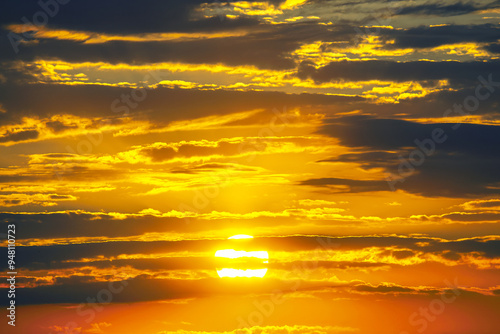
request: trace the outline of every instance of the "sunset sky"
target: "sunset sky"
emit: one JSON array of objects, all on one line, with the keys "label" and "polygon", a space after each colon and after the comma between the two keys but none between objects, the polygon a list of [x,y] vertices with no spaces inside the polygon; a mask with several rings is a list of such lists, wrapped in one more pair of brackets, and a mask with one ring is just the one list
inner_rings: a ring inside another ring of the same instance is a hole
[{"label": "sunset sky", "polygon": [[[39,334],[308,334],[499,334],[500,325],[500,1],[412,0],[271,0],[267,1],[155,0],[9,0],[0,9],[0,177],[2,333]],[[7,225],[16,227],[16,327],[8,325],[7,310]]]}]

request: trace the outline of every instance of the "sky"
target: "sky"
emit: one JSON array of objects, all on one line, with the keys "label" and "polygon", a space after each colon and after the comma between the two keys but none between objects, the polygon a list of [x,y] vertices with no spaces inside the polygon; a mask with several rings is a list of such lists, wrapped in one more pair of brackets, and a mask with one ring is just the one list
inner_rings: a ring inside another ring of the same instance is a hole
[{"label": "sky", "polygon": [[[500,1],[410,0],[263,0],[257,1],[161,0],[26,0],[4,2],[0,13],[0,189],[2,333],[140,334],[492,334],[500,332],[500,105]],[[15,297],[7,297],[11,289],[8,259],[15,261]],[[8,258],[8,237],[15,230],[15,257]],[[15,300],[15,327],[6,308]]]}]

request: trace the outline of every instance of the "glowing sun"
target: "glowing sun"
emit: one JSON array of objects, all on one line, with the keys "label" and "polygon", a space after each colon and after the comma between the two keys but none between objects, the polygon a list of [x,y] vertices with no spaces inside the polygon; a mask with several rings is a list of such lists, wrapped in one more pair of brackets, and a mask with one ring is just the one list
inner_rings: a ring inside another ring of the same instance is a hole
[{"label": "glowing sun", "polygon": [[267,251],[257,250],[246,250],[241,248],[246,248],[245,242],[254,238],[252,236],[240,234],[228,238],[231,242],[232,249],[223,249],[215,251],[215,257],[219,260],[220,268],[217,268],[218,277],[264,277],[268,270],[265,265],[268,263],[269,256]]}]

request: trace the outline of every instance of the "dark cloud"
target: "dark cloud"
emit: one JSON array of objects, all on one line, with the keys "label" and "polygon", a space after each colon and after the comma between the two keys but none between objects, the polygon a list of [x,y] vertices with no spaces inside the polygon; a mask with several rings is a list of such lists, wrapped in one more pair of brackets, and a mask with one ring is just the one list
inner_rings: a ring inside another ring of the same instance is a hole
[{"label": "dark cloud", "polygon": [[454,221],[459,222],[487,222],[485,221],[495,222],[500,220],[500,212],[478,212],[470,213],[466,214],[458,213],[451,213],[443,215],[443,218],[447,218]]},{"label": "dark cloud", "polygon": [[148,270],[162,272],[177,270],[214,270],[216,267],[216,261],[213,256],[207,257],[202,257],[191,256],[187,257],[178,257],[151,259],[144,258],[138,259],[124,259],[100,260],[89,262],[54,262],[49,264],[40,262],[36,262],[21,266],[30,270],[42,270],[49,269],[53,270],[58,269],[73,269],[87,267],[91,266],[98,269],[115,268],[120,268],[129,267],[140,270]]},{"label": "dark cloud", "polygon": [[386,48],[431,48],[440,46],[467,42],[482,43],[489,43],[496,42],[500,33],[500,29],[498,25],[486,24],[480,25],[456,25],[434,26],[423,26],[412,28],[399,30],[391,29],[385,29],[381,30],[381,36],[390,39],[394,39],[394,43],[388,44]]},{"label": "dark cloud", "polygon": [[46,122],[45,125],[55,133],[57,133],[70,129],[78,128],[77,127],[76,125],[67,125],[59,121],[53,121],[49,122]]},{"label": "dark cloud", "polygon": [[416,147],[415,140],[423,140],[427,138],[432,138],[432,132],[439,128],[443,130],[446,137],[443,143],[438,143],[435,149],[448,152],[473,154],[494,157],[500,155],[500,127],[488,125],[441,123],[426,124],[394,119],[380,119],[367,116],[351,116],[331,120],[320,129],[318,133],[335,137],[340,139],[342,145],[353,147],[359,147],[377,149],[386,151],[408,147]]},{"label": "dark cloud", "polygon": [[[470,82],[464,83],[464,87],[461,89],[461,83],[455,83],[452,90],[441,90],[430,93],[422,97],[416,97],[404,99],[399,99],[397,104],[392,102],[388,103],[373,104],[367,103],[357,103],[350,107],[354,110],[359,109],[366,113],[377,115],[380,118],[394,118],[399,119],[410,116],[413,118],[433,118],[454,117],[461,115],[454,112],[445,116],[446,111],[453,108],[454,104],[463,104],[464,99],[470,96],[475,96],[475,89],[480,82],[476,77],[472,77]],[[481,101],[479,107],[473,114],[483,115],[485,120],[494,120],[499,118],[500,94],[493,93],[485,100]],[[500,82],[500,76],[494,75],[493,81]],[[499,88],[495,86],[495,91]]]},{"label": "dark cloud", "polygon": [[429,245],[421,248],[426,251],[435,252],[439,251],[444,252],[449,251],[462,254],[469,253],[478,252],[480,255],[491,259],[500,257],[500,240],[467,239],[467,240],[450,241],[437,243],[432,243]]},{"label": "dark cloud", "polygon": [[[368,149],[371,153],[365,153],[344,155],[329,161],[358,162],[366,168],[382,167],[395,176],[403,177],[402,181],[395,184],[396,188],[410,192],[430,196],[464,197],[499,193],[500,176],[497,172],[500,168],[500,127],[494,126],[470,124],[424,124],[392,119],[380,119],[364,116],[354,116],[334,120],[320,128],[319,133],[338,138],[341,144],[350,147]],[[359,191],[371,191],[384,190],[383,181],[358,181],[326,178],[301,181],[303,185],[312,185],[320,187],[334,187],[339,185],[360,186]],[[435,130],[440,133],[438,143],[434,139]],[[411,166],[408,161],[419,161]],[[391,189],[386,181],[387,190]]]},{"label": "dark cloud", "polygon": [[21,200],[4,200],[3,202],[6,204],[12,204],[16,205],[21,203]]},{"label": "dark cloud", "polygon": [[[48,265],[44,263],[32,263],[21,268],[32,270],[45,270],[50,268],[51,270],[62,269],[79,269],[90,266],[98,269],[130,267],[139,270],[148,270],[160,272],[164,272],[176,270],[214,270],[219,263],[213,256],[209,257],[197,257],[192,256],[188,257],[163,258],[155,259],[133,259],[103,260],[88,262],[55,262]],[[308,268],[313,269],[317,268],[340,269],[375,268],[388,266],[389,264],[381,263],[354,262],[344,261],[304,261],[282,262],[274,261],[266,266],[268,269],[293,270],[297,268]],[[246,269],[253,268],[262,268],[262,261],[257,260],[253,265],[246,260],[244,264]],[[224,260],[224,266],[228,266],[228,261]],[[237,265],[231,264],[231,268],[237,268]],[[391,267],[398,266],[390,263]]]},{"label": "dark cloud", "polygon": [[[22,3],[10,2],[0,14],[0,25],[17,24],[23,24],[22,17],[26,17],[31,22],[43,22],[53,28],[116,34],[134,34],[164,32],[210,31],[228,29],[256,24],[257,20],[249,18],[240,18],[233,20],[226,18],[222,20],[218,17],[206,18],[196,14],[194,10],[202,4],[214,4],[208,0],[186,0],[182,1],[172,0],[145,0],[140,2],[126,2],[118,0],[109,0],[104,3],[98,0],[78,1],[70,1],[63,5],[59,5],[56,13],[53,6],[47,10],[41,7],[38,0],[27,0]],[[45,12],[52,14],[46,19],[38,12]],[[282,1],[267,1],[275,4]]]},{"label": "dark cloud", "polygon": [[246,38],[234,37],[190,40],[186,41],[147,41],[141,42],[119,41],[111,41],[104,43],[86,43],[63,40],[42,40],[34,44],[26,44],[17,56],[4,53],[0,56],[0,60],[13,60],[17,58],[27,61],[31,61],[40,58],[48,60],[61,60],[69,62],[108,62],[113,64],[126,63],[145,64],[163,62],[179,62],[191,64],[214,64],[221,63],[232,66],[245,65],[254,65],[260,68],[271,69],[287,69],[295,67],[295,63],[292,59],[286,58],[286,54],[296,49],[299,45],[297,41],[267,39],[263,36],[254,35]]},{"label": "dark cloud", "polygon": [[441,254],[441,256],[444,258],[453,261],[457,261],[461,259],[461,258],[460,254],[452,251],[446,251]]},{"label": "dark cloud", "polygon": [[496,199],[498,200],[491,200],[482,202],[472,203],[471,204],[473,207],[478,208],[487,208],[496,207],[500,207],[500,199]]},{"label": "dark cloud", "polygon": [[354,287],[355,290],[363,292],[387,293],[394,293],[409,292],[413,292],[417,291],[415,289],[403,287],[395,285],[380,285],[376,286],[366,285],[358,285]]},{"label": "dark cloud", "polygon": [[163,241],[144,242],[136,241],[118,241],[110,243],[103,242],[88,244],[77,244],[31,247],[16,247],[16,255],[23,259],[23,266],[35,266],[50,267],[51,263],[55,263],[63,261],[76,260],[87,258],[95,258],[99,256],[109,257],[124,254],[156,254],[184,250],[193,252],[216,249],[220,241],[179,241],[175,242]]},{"label": "dark cloud", "polygon": [[[0,45],[5,51],[0,56],[0,60],[11,61],[19,60],[30,61],[38,59],[57,59],[72,62],[97,62],[143,64],[171,61],[192,64],[212,64],[223,63],[231,66],[244,65],[251,65],[267,69],[288,69],[296,67],[296,61],[290,56],[290,52],[296,50],[304,43],[322,40],[329,42],[347,42],[352,41],[356,34],[354,27],[347,25],[337,25],[330,27],[326,27],[315,22],[297,22],[280,25],[264,24],[258,28],[248,32],[245,36],[227,37],[173,41],[122,41],[118,40],[101,43],[86,43],[79,41],[48,39],[41,38],[33,42],[29,42],[19,45],[20,53],[15,53],[7,38],[0,39]],[[3,34],[9,34],[4,29]]]},{"label": "dark cloud", "polygon": [[[175,270],[214,270],[217,266],[217,261],[213,258],[195,257],[181,258],[183,257],[151,259],[119,259],[111,260],[99,259],[94,262],[72,262],[85,258],[116,257],[122,254],[164,254],[170,252],[180,252],[188,250],[192,252],[212,252],[223,247],[231,247],[228,240],[184,240],[182,241],[160,241],[148,242],[134,241],[124,242],[120,241],[97,243],[23,247],[16,247],[16,256],[23,259],[19,266],[20,269],[39,270],[75,269],[83,266],[101,269],[113,268],[115,272],[120,272],[120,268],[131,267],[140,270],[150,270],[160,272]],[[389,249],[392,255],[399,259],[418,254],[433,254],[449,260],[458,260],[463,255],[493,259],[500,258],[500,241],[487,238],[480,238],[453,240],[445,240],[429,238],[386,236],[330,237],[292,236],[288,237],[266,237],[245,241],[243,246],[239,240],[238,245],[247,250],[267,249],[271,255],[273,251],[288,252],[307,250],[321,253],[331,251],[345,251],[377,247]],[[82,275],[58,278],[53,286],[41,286],[31,289],[23,288],[20,294],[23,304],[78,302],[81,295],[92,296],[105,287],[104,283],[96,282],[93,277],[88,277],[83,270]],[[179,298],[188,298],[184,294],[187,287],[195,287],[197,282],[162,280],[158,295],[143,298],[139,288],[131,288],[124,298],[120,297],[112,302],[125,302],[137,300],[149,300]],[[386,266],[386,263],[364,263],[340,261],[310,261],[306,260],[286,262],[271,261],[270,268],[291,270],[296,267],[309,268],[318,267],[336,269],[368,268]],[[377,292],[406,292],[388,287],[364,287],[358,291]],[[161,282],[150,277],[140,276],[128,282],[133,286],[144,280],[153,285]],[[164,295],[165,290],[171,292],[170,288],[178,290],[179,295]],[[216,284],[215,289],[209,289],[214,293],[220,293]],[[107,280],[114,281],[112,272]],[[54,294],[53,298],[47,298],[49,293]],[[184,282],[182,286],[176,285],[179,281]],[[233,291],[239,293],[246,290],[242,289]],[[200,296],[196,293],[188,297]],[[82,288],[85,293],[80,295]]]},{"label": "dark cloud", "polygon": [[[266,150],[268,146],[276,142],[280,143],[284,141],[273,138],[262,138],[257,141],[251,138],[246,140],[233,142],[224,140],[218,141],[215,145],[212,143],[200,143],[194,144],[184,143],[173,148],[164,143],[163,146],[159,143],[152,147],[147,147],[140,149],[140,154],[149,157],[155,162],[167,161],[176,158],[206,157],[211,156],[235,156],[252,152],[261,152]],[[185,168],[176,169],[177,172],[188,172],[193,173],[216,169],[235,169],[241,171],[252,171],[255,169],[231,164],[225,164],[211,163],[192,166]],[[286,141],[299,146],[303,144],[301,139],[296,140],[291,138]]]},{"label": "dark cloud", "polygon": [[442,4],[432,4],[432,3],[415,6],[401,8],[398,12],[399,15],[406,15],[410,14],[421,15],[433,15],[446,17],[449,16],[455,16],[462,15],[478,11],[490,7],[488,6],[476,6],[471,3],[465,3],[459,2],[457,3],[448,5]]},{"label": "dark cloud", "polygon": [[395,258],[400,259],[404,259],[415,255],[416,254],[412,251],[406,251],[402,250],[404,251],[393,251],[392,254]]},{"label": "dark cloud", "polygon": [[141,153],[152,158],[153,161],[161,161],[173,159],[175,157],[190,157],[199,156],[222,155],[236,155],[242,152],[240,143],[233,143],[222,141],[216,144],[216,146],[204,145],[183,144],[175,150],[171,147],[151,148],[144,148]]},{"label": "dark cloud", "polygon": [[320,268],[337,269],[356,269],[361,268],[362,270],[365,268],[371,268],[384,267],[388,265],[384,263],[358,262],[344,261],[293,261],[291,262],[274,262],[270,263],[268,267],[272,269],[296,270],[298,268],[303,268],[304,270]]},{"label": "dark cloud", "polygon": [[49,195],[50,199],[59,200],[70,199],[73,198],[69,195]]},{"label": "dark cloud", "polygon": [[0,142],[11,142],[11,141],[15,142],[29,140],[38,138],[39,134],[39,132],[35,130],[24,130],[26,131],[12,132],[8,132],[4,134],[0,137]]},{"label": "dark cloud", "polygon": [[498,54],[500,53],[500,43],[492,43],[487,46],[486,45],[486,50],[493,53]]},{"label": "dark cloud", "polygon": [[312,63],[305,61],[300,64],[297,74],[299,78],[304,79],[310,78],[319,83],[344,80],[349,81],[357,81],[380,80],[401,82],[406,81],[423,81],[448,79],[451,81],[477,81],[479,74],[486,77],[492,73],[497,73],[500,69],[500,61],[494,61],[483,62],[477,61],[467,62],[451,61],[418,61],[400,62],[384,60],[352,61],[333,62],[327,65],[317,68]]},{"label": "dark cloud", "polygon": [[113,217],[105,214],[97,215],[69,212],[67,213],[58,213],[26,215],[13,213],[0,213],[0,219],[4,222],[14,222],[20,226],[17,239],[40,238],[81,237],[95,237],[99,236],[114,237],[119,237],[135,235],[139,235],[150,232],[165,232],[178,230],[179,231],[186,230],[187,225],[181,218],[162,218],[147,216],[132,217],[124,219],[113,219]]},{"label": "dark cloud", "polygon": [[[16,292],[16,301],[19,305],[65,303],[82,303],[79,310],[83,315],[87,315],[83,311],[93,307],[88,300],[94,299],[93,303],[97,302],[102,305],[110,303],[125,303],[143,301],[166,300],[205,297],[213,295],[246,295],[250,293],[270,293],[275,289],[286,292],[290,285],[280,281],[269,279],[257,285],[253,279],[224,280],[209,278],[197,280],[165,279],[159,279],[146,275],[141,276],[125,281],[120,281],[113,277],[107,282],[98,282],[86,283],[74,278],[68,280],[68,284],[43,286],[19,289],[19,293]],[[8,298],[2,298],[0,302],[5,303]]]},{"label": "dark cloud", "polygon": [[385,168],[391,164],[395,164],[398,160],[397,158],[398,154],[393,152],[379,151],[371,151],[367,152],[357,153],[342,154],[337,157],[328,159],[319,160],[318,162],[337,162],[352,163],[356,163],[360,164],[363,168],[367,169],[378,168]]},{"label": "dark cloud", "polygon": [[95,277],[91,276],[81,275],[71,275],[73,276],[65,277],[55,277],[54,281],[54,285],[59,285],[66,284],[64,285],[76,284],[89,283],[94,281]]},{"label": "dark cloud", "polygon": [[356,180],[337,178],[319,178],[317,179],[310,179],[300,182],[301,185],[304,185],[320,187],[326,187],[332,190],[332,191],[341,193],[344,192],[354,193],[359,192],[382,191],[387,190],[387,181]]},{"label": "dark cloud", "polygon": [[[205,90],[159,87],[155,89],[147,90],[147,97],[139,103],[135,109],[127,108],[131,116],[135,115],[140,119],[149,119],[156,125],[165,125],[173,121],[186,120],[213,115],[221,115],[264,108],[270,115],[273,108],[282,110],[284,106],[289,108],[302,105],[327,105],[341,103],[345,104],[364,99],[359,97],[339,96],[327,96],[319,94],[288,94],[280,92],[237,91],[223,90]],[[122,95],[131,95],[131,88],[115,87],[106,87],[94,85],[26,84],[24,85],[0,85],[0,102],[7,112],[0,114],[0,123],[7,124],[18,123],[24,117],[42,118],[60,114],[70,114],[85,117],[107,118],[112,119],[123,115],[120,109],[112,109],[112,103],[118,99],[118,106],[123,108],[127,104],[119,102]],[[219,101],[215,105],[212,101]],[[23,98],[30,95],[29,99]]]},{"label": "dark cloud", "polygon": [[20,255],[29,262],[28,258],[34,263],[39,262],[46,263],[70,260],[77,260],[84,257],[91,258],[101,255],[107,257],[123,254],[153,254],[184,251],[189,250],[193,252],[214,251],[223,247],[241,247],[247,250],[260,250],[265,249],[270,252],[279,251],[290,252],[304,250],[315,250],[319,252],[338,251],[344,251],[374,247],[392,247],[408,249],[415,251],[436,252],[441,253],[447,251],[452,251],[458,253],[466,253],[477,252],[488,258],[495,258],[500,257],[500,240],[477,238],[472,239],[450,240],[450,241],[431,238],[427,238],[387,236],[376,237],[370,236],[348,237],[329,237],[291,236],[289,237],[267,237],[257,238],[242,242],[240,239],[236,245],[233,241],[223,240],[193,240],[171,241],[153,241],[149,242],[137,241],[120,241],[62,245],[19,247]]},{"label": "dark cloud", "polygon": [[[125,254],[157,254],[186,251],[195,252],[211,252],[226,247],[236,247],[234,242],[223,240],[184,240],[180,241],[125,241],[99,242],[80,244],[70,244],[43,246],[17,246],[16,255],[23,259],[22,266],[30,267],[37,266],[41,268],[62,262],[79,260],[84,258],[115,257]],[[320,252],[353,250],[368,247],[399,247],[409,249],[439,252],[447,250],[461,251],[460,245],[466,241],[441,243],[435,239],[429,238],[374,237],[352,237],[338,238],[322,237],[294,236],[283,238],[274,237],[262,238],[257,238],[243,242],[239,241],[236,246],[249,250],[260,250],[265,249],[270,252],[277,251],[319,250]],[[478,251],[489,252],[490,257],[498,256],[498,250],[494,250],[495,240],[483,242],[479,239],[472,240],[462,252]],[[18,228],[21,232],[25,227],[19,223]],[[427,248],[418,245],[428,242]]]}]

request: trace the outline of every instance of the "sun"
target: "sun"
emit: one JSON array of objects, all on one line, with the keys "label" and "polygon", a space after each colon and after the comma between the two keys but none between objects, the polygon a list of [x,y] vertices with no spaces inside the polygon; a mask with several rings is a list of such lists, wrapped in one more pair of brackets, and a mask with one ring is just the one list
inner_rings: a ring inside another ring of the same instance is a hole
[{"label": "sun", "polygon": [[252,239],[253,237],[253,236],[242,234],[237,234],[239,235],[235,235],[228,238],[229,239]]},{"label": "sun", "polygon": [[268,270],[266,266],[268,263],[269,255],[267,251],[261,250],[249,250],[241,249],[249,246],[245,241],[253,240],[253,236],[241,234],[229,237],[228,240],[231,240],[231,246],[234,248],[217,250],[215,255],[221,268],[217,268],[218,277],[256,277],[261,278],[265,276]]}]

